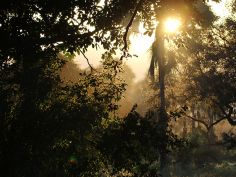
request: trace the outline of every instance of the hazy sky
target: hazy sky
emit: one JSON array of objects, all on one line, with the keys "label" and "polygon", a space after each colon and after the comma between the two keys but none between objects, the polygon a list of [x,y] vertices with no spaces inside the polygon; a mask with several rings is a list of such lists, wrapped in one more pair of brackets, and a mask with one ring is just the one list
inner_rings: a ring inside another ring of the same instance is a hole
[{"label": "hazy sky", "polygon": [[223,23],[225,19],[231,16],[235,16],[235,14],[233,15],[231,11],[232,10],[231,8],[234,1],[235,0],[221,0],[221,2],[219,3],[213,2],[215,1],[210,0],[208,4],[210,5],[212,10],[215,14],[215,15],[220,17],[219,22],[219,23]]}]

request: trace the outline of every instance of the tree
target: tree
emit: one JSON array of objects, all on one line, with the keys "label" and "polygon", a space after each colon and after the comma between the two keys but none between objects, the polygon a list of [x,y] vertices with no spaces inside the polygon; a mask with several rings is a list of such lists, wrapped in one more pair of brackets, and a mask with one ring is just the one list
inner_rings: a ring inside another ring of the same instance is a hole
[{"label": "tree", "polygon": [[[159,13],[156,14],[156,18],[159,23],[156,28],[155,33],[155,40],[152,47],[152,58],[149,71],[150,75],[154,79],[156,66],[158,69],[158,79],[153,81],[158,82],[159,92],[159,116],[160,122],[163,126],[163,136],[165,136],[165,131],[167,130],[168,122],[168,118],[166,110],[165,89],[165,80],[166,60],[164,43],[165,41],[166,35],[164,31],[164,20],[169,12],[177,16],[182,16],[186,15],[193,19],[195,18],[195,23],[202,23],[202,25],[207,24],[213,20],[213,15],[209,12],[209,7],[207,8],[205,4],[195,1],[191,1],[187,3],[183,1],[179,1],[177,5],[171,1],[163,4],[159,7]],[[164,168],[166,161],[166,151],[160,152],[161,156],[160,155],[161,166],[162,170]],[[205,15],[208,14],[208,18],[206,23],[206,20],[202,19],[196,18],[196,13],[199,17],[202,13],[203,11]],[[185,24],[192,23],[187,20],[186,19]],[[164,141],[162,146],[166,146]]]},{"label": "tree", "polygon": [[[119,37],[121,31],[112,29],[118,29],[122,28],[116,23],[120,22],[126,12],[122,13],[116,6],[112,6],[101,8],[98,1],[19,1],[14,1],[1,2],[0,19],[0,34],[2,41],[0,48],[0,80],[1,84],[0,89],[0,103],[1,151],[0,155],[1,161],[1,173],[5,176],[56,176],[75,175],[78,170],[89,170],[84,168],[87,160],[89,160],[88,153],[84,156],[85,160],[81,160],[82,166],[78,169],[73,164],[68,164],[68,157],[77,153],[76,144],[81,145],[80,152],[88,147],[93,147],[86,136],[91,131],[92,127],[99,123],[103,118],[107,118],[112,111],[117,108],[113,101],[120,97],[119,93],[123,91],[124,87],[121,82],[115,83],[115,72],[118,67],[118,64],[108,60],[109,65],[107,68],[114,67],[96,75],[83,75],[78,85],[66,86],[62,84],[58,74],[60,69],[66,61],[56,55],[60,52],[71,55],[76,51],[84,53],[89,45],[94,45],[95,48],[100,42],[108,50],[113,46],[110,44],[118,38],[110,38],[115,36]],[[107,35],[108,29],[112,31],[111,35]],[[113,23],[109,22],[109,17],[113,19]],[[58,158],[58,153],[62,154],[61,158]],[[115,14],[119,11],[119,17]],[[96,25],[96,29],[92,28]],[[112,17],[108,14],[113,14]]]},{"label": "tree", "polygon": [[[157,20],[161,18],[162,10],[177,9],[183,9],[184,0],[174,1],[138,0],[118,0],[104,1],[104,5],[100,5],[98,0],[76,0],[64,1],[25,0],[20,1],[12,0],[0,3],[0,35],[2,42],[0,46],[0,74],[1,90],[0,104],[1,108],[0,113],[1,138],[1,143],[3,150],[0,157],[7,160],[2,166],[9,176],[46,176],[38,170],[53,166],[51,161],[46,159],[47,155],[52,151],[52,147],[69,147],[67,153],[72,153],[75,144],[70,145],[71,140],[77,142],[86,142],[84,148],[89,140],[85,138],[93,127],[104,118],[109,117],[109,113],[117,107],[112,103],[120,98],[120,94],[124,89],[124,85],[116,80],[121,61],[112,60],[112,56],[119,47],[123,46],[123,54],[121,58],[129,56],[128,51],[127,36],[134,20],[139,17],[143,20],[149,34],[153,32],[156,27],[153,17]],[[59,52],[73,56],[74,52],[84,53],[89,46],[97,48],[101,44],[107,51],[104,55],[104,60],[107,71],[101,74],[91,74],[84,76],[80,83],[70,86],[62,86],[58,73],[65,61],[57,56]],[[63,169],[58,176],[63,176],[66,168],[62,158],[55,163],[56,169]],[[187,1],[190,8],[184,11],[188,14],[195,8],[195,1]],[[167,136],[162,139],[163,145],[161,154],[165,157],[167,140]],[[166,132],[166,119],[162,119],[164,123],[163,136]],[[27,164],[33,161],[31,170],[27,168]],[[71,167],[73,171],[78,171],[77,167]],[[131,16],[127,23],[125,16]],[[11,157],[15,163],[11,166]],[[82,119],[77,122],[76,116]],[[23,159],[19,164],[17,159]],[[76,132],[78,123],[80,128]],[[41,160],[40,153],[44,153]],[[196,18],[201,19],[198,13]],[[50,177],[55,175],[51,172]],[[36,166],[41,167],[35,170]],[[60,126],[60,131],[56,128]],[[165,113],[165,110],[160,112]]]},{"label": "tree", "polygon": [[[202,33],[200,38],[195,37],[195,48],[193,48],[192,53],[196,58],[191,68],[189,68],[192,76],[192,79],[197,87],[198,93],[202,98],[207,98],[211,100],[214,105],[218,107],[221,112],[220,119],[227,119],[231,125],[235,125],[234,117],[233,112],[235,101],[235,85],[234,81],[235,75],[235,65],[234,50],[235,46],[234,41],[235,29],[234,31],[235,22],[229,20],[225,27],[219,28],[215,27],[207,30]],[[199,38],[200,42],[197,42]]]},{"label": "tree", "polygon": [[[69,1],[61,0],[60,2],[52,1],[43,1],[39,0],[35,1],[18,1],[13,0],[6,2],[1,2],[1,20],[0,33],[2,41],[1,48],[1,66],[9,60],[13,58],[18,61],[21,54],[24,54],[32,52],[31,54],[41,54],[48,50],[56,52],[63,51],[73,52],[78,50],[85,51],[89,45],[97,46],[101,42],[105,49],[110,49],[112,45],[110,45],[112,41],[116,41],[117,37],[121,35],[120,31],[121,27],[120,24],[124,17],[134,5],[135,1],[130,1],[127,6],[122,6],[123,1],[106,2],[104,6],[99,5],[100,0],[92,1],[84,1],[86,0],[79,1],[73,0]],[[111,35],[107,34],[107,30],[111,32]]]},{"label": "tree", "polygon": [[[105,130],[100,143],[100,147],[105,156],[107,156],[111,164],[114,164],[114,169],[117,170],[124,169],[129,171],[135,176],[160,176],[159,172],[159,168],[158,157],[160,156],[159,151],[156,151],[158,148],[161,152],[161,148],[166,148],[162,150],[164,151],[169,150],[167,151],[175,150],[183,146],[185,142],[181,139],[177,138],[176,134],[173,134],[171,128],[166,131],[168,139],[164,139],[162,132],[161,125],[159,123],[157,126],[155,120],[153,120],[153,116],[154,112],[150,110],[143,118],[136,110],[138,105],[134,105],[132,109],[128,115],[122,120],[113,123]],[[167,147],[163,147],[163,141],[166,141]]]},{"label": "tree", "polygon": [[[120,99],[121,94],[124,90],[125,84],[111,75],[115,73],[111,61],[110,66],[98,73],[89,75],[81,73],[78,83],[67,85],[59,80],[52,86],[46,89],[45,95],[40,95],[34,87],[31,92],[38,97],[31,103],[30,107],[22,107],[22,101],[17,99],[18,95],[14,95],[10,97],[15,103],[7,103],[14,106],[8,113],[5,109],[5,116],[1,120],[2,125],[1,134],[2,138],[0,142],[1,148],[0,159],[1,157],[1,174],[5,176],[23,176],[27,175],[42,176],[49,176],[53,175],[60,176],[75,176],[80,172],[82,174],[92,173],[90,175],[100,170],[102,164],[106,160],[100,159],[99,152],[96,148],[96,144],[103,129],[103,124],[111,118],[111,113],[118,108],[116,102]],[[41,91],[46,82],[53,82],[54,77],[58,77],[58,71],[50,70],[53,68],[47,68],[56,75],[51,78],[47,77],[51,75],[44,75],[46,80],[41,80],[42,84],[37,85]],[[22,114],[30,110],[30,115]],[[92,163],[96,160],[100,163],[96,165]],[[55,61],[51,66],[56,65]],[[95,154],[91,157],[89,154]],[[91,149],[89,153],[87,149]],[[85,155],[79,155],[80,153]]]}]

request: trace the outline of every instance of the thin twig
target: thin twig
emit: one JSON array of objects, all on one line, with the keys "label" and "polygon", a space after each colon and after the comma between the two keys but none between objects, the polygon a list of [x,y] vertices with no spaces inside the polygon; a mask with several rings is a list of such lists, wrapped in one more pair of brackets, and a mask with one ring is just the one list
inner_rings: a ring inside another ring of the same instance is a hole
[{"label": "thin twig", "polygon": [[91,72],[95,70],[90,63],[89,60],[84,53],[85,52],[82,52],[79,48],[80,53],[82,53],[83,57],[86,59],[87,63],[89,66],[91,70]]},{"label": "thin twig", "polygon": [[235,119],[231,116],[233,112],[233,107],[229,105],[225,107],[228,107],[229,111],[227,114],[226,110],[222,107],[224,106],[221,106],[221,104],[215,101],[216,105],[218,105],[219,108],[223,114],[224,118],[227,119],[230,124],[234,126],[236,125],[236,120],[233,120]]},{"label": "thin twig", "polygon": [[125,57],[127,56],[127,51],[128,45],[127,38],[130,27],[131,27],[135,17],[136,16],[138,11],[142,4],[145,0],[139,0],[138,4],[136,6],[129,22],[127,26],[126,27],[125,32],[123,36],[123,38],[124,46],[122,50],[123,52],[123,54],[120,59],[121,60]]},{"label": "thin twig", "polygon": [[210,125],[209,124],[209,128],[210,128],[222,121],[226,119],[226,117],[222,117],[222,118],[216,121]]},{"label": "thin twig", "polygon": [[200,123],[202,123],[208,130],[208,126],[207,123],[203,121],[196,118],[192,117],[188,115],[185,115],[185,117],[189,118]]},{"label": "thin twig", "polygon": [[207,129],[208,130],[215,125],[222,121],[226,119],[226,117],[224,117],[216,121],[209,125],[205,122],[202,120],[200,120],[196,118],[186,115],[185,114],[186,117],[198,122],[203,124]]}]

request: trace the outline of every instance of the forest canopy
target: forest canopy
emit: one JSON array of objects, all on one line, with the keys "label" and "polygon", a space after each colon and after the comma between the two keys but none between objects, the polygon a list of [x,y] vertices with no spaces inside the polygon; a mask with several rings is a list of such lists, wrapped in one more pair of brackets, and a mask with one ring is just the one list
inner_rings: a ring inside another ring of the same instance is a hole
[{"label": "forest canopy", "polygon": [[[228,18],[224,24],[215,24],[217,19],[207,1],[197,0],[54,0],[9,0],[0,2],[0,165],[0,175],[5,177],[52,176],[64,177],[69,176],[99,176],[138,176],[142,177],[169,176],[206,176],[210,174],[214,176],[232,176],[235,172],[235,158],[236,136],[234,131],[226,131],[221,135],[215,130],[223,123],[232,129],[236,122],[236,52],[235,37],[236,33],[235,8],[235,1],[232,1],[232,18]],[[132,60],[136,55],[130,52],[130,35],[138,32],[141,23],[144,27],[143,36],[153,36],[154,41],[150,49],[150,66],[146,79],[139,83],[133,83],[133,74],[129,67],[124,64],[126,60]],[[104,49],[100,67],[94,68],[86,53],[91,47],[97,50]],[[90,69],[82,69],[72,61],[78,55],[83,55]],[[169,30],[165,30],[166,20],[173,18],[169,23]],[[180,25],[178,32],[173,23]],[[119,114],[122,109],[125,110],[123,115]],[[227,152],[225,148],[232,150]]]}]

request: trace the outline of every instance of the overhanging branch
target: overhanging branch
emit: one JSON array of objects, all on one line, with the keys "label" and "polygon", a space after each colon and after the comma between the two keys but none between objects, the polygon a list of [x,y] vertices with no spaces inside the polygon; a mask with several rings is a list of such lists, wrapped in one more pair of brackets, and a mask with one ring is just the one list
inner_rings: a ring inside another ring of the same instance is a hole
[{"label": "overhanging branch", "polygon": [[84,53],[84,52],[79,49],[80,52],[86,60],[88,65],[89,65],[89,66],[91,70],[91,73],[94,69],[95,70],[90,63],[88,58],[87,57]]},{"label": "overhanging branch", "polygon": [[206,127],[207,130],[208,128],[208,124],[202,120],[196,118],[185,114],[185,118],[186,117],[193,120],[198,122],[202,124]]},{"label": "overhanging branch", "polygon": [[229,105],[227,107],[229,110],[229,112],[227,113],[223,106],[222,106],[219,104],[217,104],[223,114],[225,119],[227,119],[227,120],[231,125],[235,126],[236,124],[236,120],[233,119],[231,115],[233,114],[233,107]]},{"label": "overhanging branch", "polygon": [[222,121],[225,120],[225,117],[221,117],[223,118],[219,119],[211,124],[210,126],[209,124],[209,128],[210,128]]},{"label": "overhanging branch", "polygon": [[146,0],[139,0],[139,1],[136,6],[129,22],[125,29],[125,34],[124,32],[123,38],[124,46],[122,50],[123,52],[123,54],[120,59],[121,61],[125,56],[126,58],[128,47],[128,45],[127,38],[130,27],[131,27],[135,17],[136,16],[139,9],[142,5],[142,3]]}]

